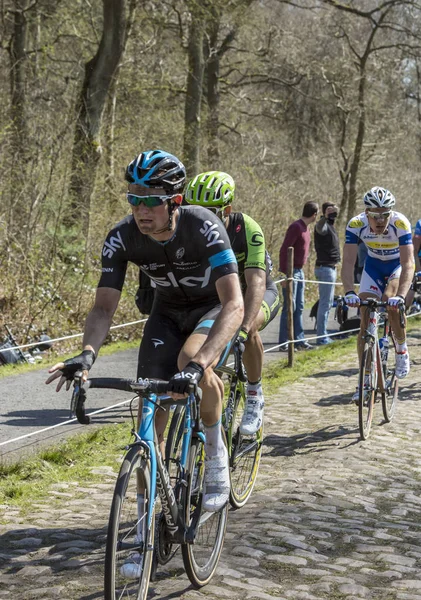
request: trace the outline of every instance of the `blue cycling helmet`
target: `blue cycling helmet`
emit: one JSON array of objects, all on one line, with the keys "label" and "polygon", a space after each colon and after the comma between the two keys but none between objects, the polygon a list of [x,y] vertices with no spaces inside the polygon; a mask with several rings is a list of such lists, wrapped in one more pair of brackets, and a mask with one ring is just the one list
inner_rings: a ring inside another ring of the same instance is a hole
[{"label": "blue cycling helmet", "polygon": [[133,183],[148,188],[163,188],[165,191],[174,193],[181,192],[185,185],[186,173],[185,167],[178,158],[171,154],[161,150],[152,150],[143,152],[129,164],[126,170],[125,178],[129,183]]}]

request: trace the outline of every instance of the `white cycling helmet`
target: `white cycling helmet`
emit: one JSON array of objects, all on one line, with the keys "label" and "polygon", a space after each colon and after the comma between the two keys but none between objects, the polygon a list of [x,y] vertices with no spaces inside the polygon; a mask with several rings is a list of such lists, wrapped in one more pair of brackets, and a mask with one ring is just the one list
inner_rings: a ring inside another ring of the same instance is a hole
[{"label": "white cycling helmet", "polygon": [[363,199],[365,206],[373,208],[390,208],[394,206],[396,201],[392,193],[388,190],[384,188],[376,186],[372,188],[365,194]]}]

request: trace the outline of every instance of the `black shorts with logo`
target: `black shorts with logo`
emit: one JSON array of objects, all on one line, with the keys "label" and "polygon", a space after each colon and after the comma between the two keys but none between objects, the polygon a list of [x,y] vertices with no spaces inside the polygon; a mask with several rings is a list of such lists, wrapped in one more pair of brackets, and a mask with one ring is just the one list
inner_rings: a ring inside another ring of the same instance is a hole
[{"label": "black shorts with logo", "polygon": [[177,361],[178,356],[186,340],[193,332],[207,335],[221,310],[221,306],[207,303],[193,308],[186,306],[182,307],[167,304],[156,299],[149,317],[146,323],[139,351],[137,377],[160,378],[166,380],[170,379],[178,370]]}]

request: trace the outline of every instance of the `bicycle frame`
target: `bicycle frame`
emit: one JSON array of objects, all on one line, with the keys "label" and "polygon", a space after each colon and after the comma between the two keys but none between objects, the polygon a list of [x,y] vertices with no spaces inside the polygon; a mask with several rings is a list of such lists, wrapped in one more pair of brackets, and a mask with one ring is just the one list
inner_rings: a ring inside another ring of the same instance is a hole
[{"label": "bicycle frame", "polygon": [[[185,517],[180,509],[173,489],[170,483],[170,476],[166,467],[159,445],[154,425],[155,414],[158,407],[158,396],[152,393],[139,399],[143,401],[142,412],[142,417],[135,442],[129,446],[140,444],[146,449],[151,463],[151,498],[156,498],[157,491],[160,497],[162,508],[168,531],[174,542],[181,543],[193,543],[197,523],[193,523],[190,527],[186,529]],[[193,416],[196,400],[194,394],[190,394],[186,401],[184,429],[180,462],[181,481],[185,483],[188,454],[191,441],[196,424],[196,420]],[[155,502],[147,507],[147,524],[150,529],[155,506]],[[197,435],[204,441],[204,434],[198,430]]]}]

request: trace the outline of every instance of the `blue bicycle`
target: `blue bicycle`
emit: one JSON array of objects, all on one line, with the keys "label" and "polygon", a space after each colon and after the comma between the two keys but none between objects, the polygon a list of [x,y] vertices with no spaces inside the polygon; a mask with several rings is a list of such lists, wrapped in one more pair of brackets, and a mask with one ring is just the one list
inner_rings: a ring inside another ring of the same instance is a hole
[{"label": "blue bicycle", "polygon": [[[105,600],[115,600],[125,598],[146,600],[151,574],[156,562],[167,562],[173,544],[180,545],[186,573],[194,587],[200,588],[209,582],[215,572],[223,546],[227,519],[228,506],[213,514],[202,510],[205,458],[204,446],[205,438],[200,426],[199,409],[201,390],[193,384],[186,399],[175,401],[165,395],[168,385],[167,381],[142,379],[137,381],[109,378],[92,378],[82,385],[76,381],[71,407],[80,422],[88,424],[89,420],[85,413],[86,392],[90,388],[104,388],[135,392],[142,403],[142,417],[138,431],[133,428],[134,442],[128,446],[116,483],[109,519],[105,557],[104,594]],[[177,471],[174,480],[170,475],[160,450],[154,425],[154,418],[157,410],[167,410],[174,404],[185,405],[180,457],[177,462]],[[138,505],[138,493],[142,493],[142,511]]]}]

